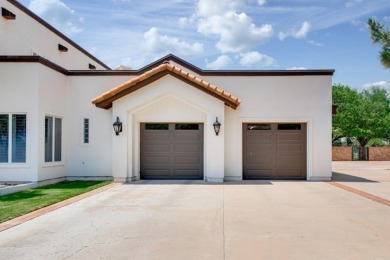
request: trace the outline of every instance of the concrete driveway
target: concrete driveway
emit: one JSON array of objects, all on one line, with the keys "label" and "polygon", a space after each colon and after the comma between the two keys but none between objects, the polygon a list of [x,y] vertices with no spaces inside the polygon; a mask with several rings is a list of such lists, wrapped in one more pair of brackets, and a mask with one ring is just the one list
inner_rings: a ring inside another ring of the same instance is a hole
[{"label": "concrete driveway", "polygon": [[198,182],[172,182],[144,181],[132,184],[120,185],[7,230],[0,233],[0,255],[2,259],[185,259],[368,259],[390,259],[390,207],[386,205],[363,196],[370,192],[383,199],[389,199],[390,181],[390,163],[380,167],[368,164],[363,172],[353,168],[355,164],[346,165],[335,163],[337,183],[364,191],[363,195],[352,192],[325,182],[308,182],[268,181],[229,183],[215,185]]}]

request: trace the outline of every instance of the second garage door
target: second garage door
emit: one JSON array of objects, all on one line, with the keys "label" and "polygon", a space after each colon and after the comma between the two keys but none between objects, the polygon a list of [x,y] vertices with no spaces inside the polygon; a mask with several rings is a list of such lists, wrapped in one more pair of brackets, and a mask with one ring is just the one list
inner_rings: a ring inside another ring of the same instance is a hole
[{"label": "second garage door", "polygon": [[244,179],[306,179],[306,124],[300,123],[289,124],[281,123],[248,123],[243,125],[243,175]]},{"label": "second garage door", "polygon": [[203,179],[203,124],[185,123],[141,123],[141,179]]}]

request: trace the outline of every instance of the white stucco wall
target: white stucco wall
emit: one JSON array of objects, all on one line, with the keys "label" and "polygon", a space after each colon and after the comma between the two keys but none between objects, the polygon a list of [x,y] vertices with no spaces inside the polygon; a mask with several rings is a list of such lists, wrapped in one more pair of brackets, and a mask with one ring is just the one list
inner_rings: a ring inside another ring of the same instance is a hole
[{"label": "white stucco wall", "polygon": [[37,171],[38,167],[37,139],[38,133],[38,98],[39,64],[4,63],[0,63],[0,113],[17,113],[26,114],[27,125],[26,132],[26,163],[18,164],[14,163],[6,164],[0,164],[0,181],[32,182],[36,182],[38,179]]},{"label": "white stucco wall", "polygon": [[[39,93],[38,112],[38,181],[52,179],[66,176],[65,167],[67,160],[66,155],[68,135],[66,135],[67,123],[66,107],[67,103],[66,92],[66,83],[67,79],[65,75],[54,71],[47,67],[40,64],[39,69],[39,79],[38,83],[39,87],[38,89]],[[45,115],[62,118],[62,162],[45,162],[44,159],[45,149],[44,145],[45,127]]]},{"label": "white stucco wall", "polygon": [[[0,55],[32,55],[35,53],[67,69],[89,70],[89,63],[95,65],[97,69],[106,69],[89,57],[74,47],[68,42],[37,22],[37,21],[22,11],[12,4],[5,0],[0,0],[0,7],[3,7],[15,14],[17,18],[14,20],[0,19],[0,33],[1,37],[0,46]],[[58,49],[58,44],[61,44],[68,48],[68,52],[60,52]]]},{"label": "white stucco wall", "polygon": [[[113,129],[112,109],[106,110],[95,107],[91,102],[93,98],[125,81],[129,80],[128,76],[105,77],[79,76],[68,77],[67,86],[67,127],[66,131],[67,141],[67,152],[66,175],[73,177],[81,177],[85,176],[96,177],[103,177],[112,176],[112,140],[114,132]],[[82,124],[83,118],[90,118],[90,144],[83,144],[82,140],[83,128]]]}]

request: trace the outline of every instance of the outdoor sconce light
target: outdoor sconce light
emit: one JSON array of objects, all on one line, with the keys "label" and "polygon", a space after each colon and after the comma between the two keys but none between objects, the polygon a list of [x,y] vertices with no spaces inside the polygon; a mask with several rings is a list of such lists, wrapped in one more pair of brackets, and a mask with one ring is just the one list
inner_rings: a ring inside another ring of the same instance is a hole
[{"label": "outdoor sconce light", "polygon": [[113,123],[114,133],[115,131],[116,135],[119,135],[120,132],[122,132],[122,121],[121,123],[119,117],[117,117],[116,122]]},{"label": "outdoor sconce light", "polygon": [[221,124],[222,123],[218,122],[218,117],[216,117],[216,120],[213,124],[214,130],[217,136],[218,136],[219,132],[220,132],[220,128]]}]

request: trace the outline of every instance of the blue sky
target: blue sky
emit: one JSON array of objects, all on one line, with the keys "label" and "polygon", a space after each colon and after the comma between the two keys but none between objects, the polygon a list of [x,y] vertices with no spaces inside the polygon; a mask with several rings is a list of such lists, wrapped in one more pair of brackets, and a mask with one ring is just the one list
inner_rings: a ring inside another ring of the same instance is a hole
[{"label": "blue sky", "polygon": [[69,0],[21,0],[20,2],[51,24],[112,68],[123,65],[137,69],[167,54],[172,53],[203,69],[335,69],[334,83],[342,83],[358,89],[366,88],[374,84],[390,89],[390,70],[382,67],[378,59],[380,46],[372,44],[366,24],[367,19],[372,17],[390,26],[390,0],[384,0],[155,0],[95,0],[91,1]]}]

